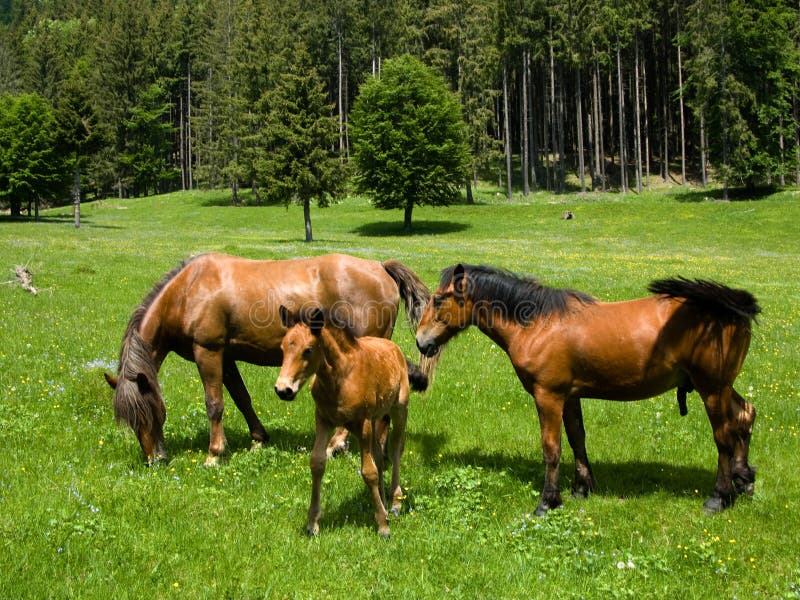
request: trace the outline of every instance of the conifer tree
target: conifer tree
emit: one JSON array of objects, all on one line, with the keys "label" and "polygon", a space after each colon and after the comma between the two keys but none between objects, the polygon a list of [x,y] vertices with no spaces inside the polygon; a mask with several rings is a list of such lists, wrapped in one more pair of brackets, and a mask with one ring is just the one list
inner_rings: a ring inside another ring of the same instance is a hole
[{"label": "conifer tree", "polygon": [[324,87],[304,48],[300,45],[293,53],[292,63],[280,76],[275,86],[266,92],[259,103],[264,115],[261,141],[254,163],[256,181],[268,201],[303,205],[305,241],[314,241],[310,213],[312,200],[316,200],[319,207],[324,207],[342,194],[345,173],[338,154],[335,150],[338,134],[338,119],[332,116],[332,106],[327,103]]}]

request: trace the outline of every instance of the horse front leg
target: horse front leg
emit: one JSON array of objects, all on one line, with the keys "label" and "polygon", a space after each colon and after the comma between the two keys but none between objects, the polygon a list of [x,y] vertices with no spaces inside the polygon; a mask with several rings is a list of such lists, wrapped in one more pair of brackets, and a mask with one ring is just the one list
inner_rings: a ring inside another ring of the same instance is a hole
[{"label": "horse front leg", "polygon": [[573,495],[580,498],[586,498],[594,487],[594,481],[585,446],[585,431],[583,421],[581,402],[580,398],[569,398],[564,405],[563,421],[568,441],[573,451],[575,462],[575,478],[572,488]]},{"label": "horse front leg", "polygon": [[247,422],[252,441],[252,448],[259,448],[269,440],[269,436],[261,422],[253,409],[251,397],[244,383],[235,361],[226,359],[223,366],[223,381],[224,385]]},{"label": "horse front leg", "polygon": [[373,454],[377,445],[375,438],[373,425],[371,419],[365,419],[361,429],[359,439],[361,455],[361,469],[362,477],[371,494],[374,508],[374,512],[378,533],[385,538],[390,538],[390,533],[388,522],[388,515],[382,497],[381,472]]},{"label": "horse front leg", "polygon": [[306,531],[309,536],[317,536],[319,532],[319,521],[321,517],[321,504],[320,500],[321,492],[321,484],[325,472],[327,459],[326,447],[327,445],[329,427],[323,422],[318,413],[315,418],[316,424],[316,436],[310,459],[310,468],[312,479],[311,499],[308,512]]},{"label": "horse front leg", "polygon": [[560,507],[562,502],[559,486],[559,467],[561,452],[561,426],[564,407],[564,397],[541,388],[536,388],[534,397],[539,418],[541,434],[541,441],[545,466],[545,481],[539,504],[535,512],[536,516],[544,516],[548,510]]},{"label": "horse front leg", "polygon": [[205,390],[205,401],[210,427],[210,436],[208,453],[205,466],[215,466],[219,464],[219,456],[225,451],[226,443],[222,422],[224,407],[224,402],[222,390],[223,380],[223,359],[221,350],[211,350],[195,344],[194,351],[194,358]]}]

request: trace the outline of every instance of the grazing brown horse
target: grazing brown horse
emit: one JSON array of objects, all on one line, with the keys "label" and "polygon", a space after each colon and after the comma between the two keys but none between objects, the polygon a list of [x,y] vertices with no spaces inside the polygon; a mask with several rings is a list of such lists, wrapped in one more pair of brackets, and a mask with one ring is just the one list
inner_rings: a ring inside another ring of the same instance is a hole
[{"label": "grazing brown horse", "polygon": [[[166,275],[152,290],[130,318],[121,348],[118,377],[105,376],[115,390],[114,403],[116,419],[128,424],[136,433],[147,461],[166,459],[163,430],[166,412],[157,377],[162,362],[170,351],[196,363],[205,391],[205,401],[210,424],[210,441],[206,465],[216,464],[226,445],[222,423],[224,386],[245,418],[255,446],[269,439],[253,409],[251,400],[235,361],[278,367],[283,359],[280,346],[285,330],[280,321],[278,307],[284,305],[300,308],[309,302],[324,307],[352,329],[354,334],[389,338],[393,331],[401,297],[411,322],[416,325],[429,296],[428,290],[415,274],[400,262],[391,260],[383,263],[344,255],[331,255],[295,260],[257,261],[220,254],[205,254],[188,261]],[[346,430],[338,442],[344,442]]]},{"label": "grazing brown horse", "polygon": [[592,490],[594,482],[587,456],[580,398],[585,397],[627,401],[648,398],[677,387],[680,401],[693,388],[702,396],[719,454],[715,493],[703,505],[710,514],[733,504],[737,493],[752,494],[756,471],[747,462],[756,409],[732,388],[748,351],[752,323],[760,310],[752,294],[703,280],[669,279],[652,282],[648,289],[654,296],[624,302],[604,303],[580,292],[547,288],[532,279],[520,278],[500,269],[459,264],[443,271],[441,281],[423,315],[415,337],[422,354],[431,355],[456,334],[473,324],[506,351],[523,386],[534,398],[539,418],[546,477],[537,515],[562,504],[558,481],[562,420],[575,457],[576,474],[572,493],[583,497]]},{"label": "grazing brown horse", "polygon": [[397,515],[401,507],[402,491],[399,481],[399,466],[403,449],[409,397],[409,385],[420,392],[427,388],[428,378],[416,365],[407,361],[399,347],[389,340],[375,337],[356,338],[348,327],[336,326],[319,308],[292,313],[282,305],[280,309],[281,320],[287,332],[282,342],[283,364],[274,389],[283,400],[293,400],[302,386],[312,375],[316,375],[310,389],[315,402],[316,437],[310,459],[312,488],[306,533],[316,536],[319,531],[321,482],[326,468],[328,434],[334,426],[343,426],[359,440],[361,455],[361,474],[372,496],[378,532],[384,537],[389,537],[388,515],[383,499],[383,451],[375,428],[388,414],[391,418],[392,477],[390,491],[392,511]]}]

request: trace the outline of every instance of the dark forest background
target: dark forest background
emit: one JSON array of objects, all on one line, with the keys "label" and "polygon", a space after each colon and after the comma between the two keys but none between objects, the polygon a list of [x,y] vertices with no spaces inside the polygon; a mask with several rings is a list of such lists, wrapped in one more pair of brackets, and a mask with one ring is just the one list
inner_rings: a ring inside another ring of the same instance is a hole
[{"label": "dark forest background", "polygon": [[[800,184],[800,3],[771,0],[338,0],[0,0],[0,93],[9,107],[18,99],[52,134],[51,162],[59,175],[32,196],[50,203],[70,202],[70,187],[91,198],[142,195],[192,188],[253,188],[256,202],[260,196],[253,166],[267,150],[264,140],[271,93],[300,55],[323,84],[338,131],[334,149],[346,165],[351,149],[347,119],[362,82],[380,74],[383,60],[403,54],[413,54],[441,74],[460,100],[473,161],[464,182],[491,177],[511,194],[512,185],[524,195],[537,188],[559,193],[568,189],[634,191],[661,181],[718,185],[727,194],[728,188]],[[4,196],[0,202],[19,209],[21,199]]]}]

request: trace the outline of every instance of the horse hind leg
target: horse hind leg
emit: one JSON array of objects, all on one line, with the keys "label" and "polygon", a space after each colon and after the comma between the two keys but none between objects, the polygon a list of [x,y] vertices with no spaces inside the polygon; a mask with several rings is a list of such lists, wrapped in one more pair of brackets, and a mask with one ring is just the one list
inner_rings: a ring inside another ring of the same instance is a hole
[{"label": "horse hind leg", "polygon": [[374,512],[378,533],[385,538],[390,538],[390,531],[388,523],[388,514],[383,502],[382,485],[381,479],[382,475],[380,465],[376,464],[375,449],[377,445],[374,434],[374,429],[371,421],[367,419],[362,426],[360,438],[361,462],[361,469],[362,477],[372,497]]},{"label": "horse hind leg", "polygon": [[748,465],[749,442],[755,417],[755,409],[748,403],[729,385],[717,393],[703,393],[704,404],[711,424],[718,451],[718,467],[714,493],[704,504],[704,511],[709,515],[733,505],[737,493],[750,493],[755,480],[755,470]]},{"label": "horse hind leg", "polygon": [[269,436],[261,422],[253,409],[251,397],[245,385],[235,362],[231,360],[225,360],[223,368],[223,382],[235,404],[244,417],[247,423],[252,441],[252,448],[259,448],[265,443],[269,441]]},{"label": "horse hind leg", "polygon": [[567,401],[564,406],[563,422],[569,443],[573,451],[575,462],[575,477],[572,488],[573,495],[580,498],[586,498],[594,488],[594,481],[585,446],[585,433],[580,398],[574,398]]},{"label": "horse hind leg", "polygon": [[348,447],[348,441],[349,431],[344,427],[338,427],[334,432],[327,446],[326,452],[329,459],[336,455],[347,451]]},{"label": "horse hind leg", "polygon": [[755,468],[748,463],[749,453],[749,446],[756,416],[755,406],[748,402],[733,389],[732,394],[734,403],[740,409],[736,418],[738,426],[732,466],[732,476],[734,488],[737,494],[751,496],[753,495],[756,472]]},{"label": "horse hind leg", "polygon": [[399,401],[392,410],[391,427],[391,440],[390,445],[392,457],[392,475],[389,493],[391,500],[391,513],[396,516],[400,514],[402,507],[403,492],[400,484],[400,463],[404,448],[408,408],[407,399],[404,401]]}]

